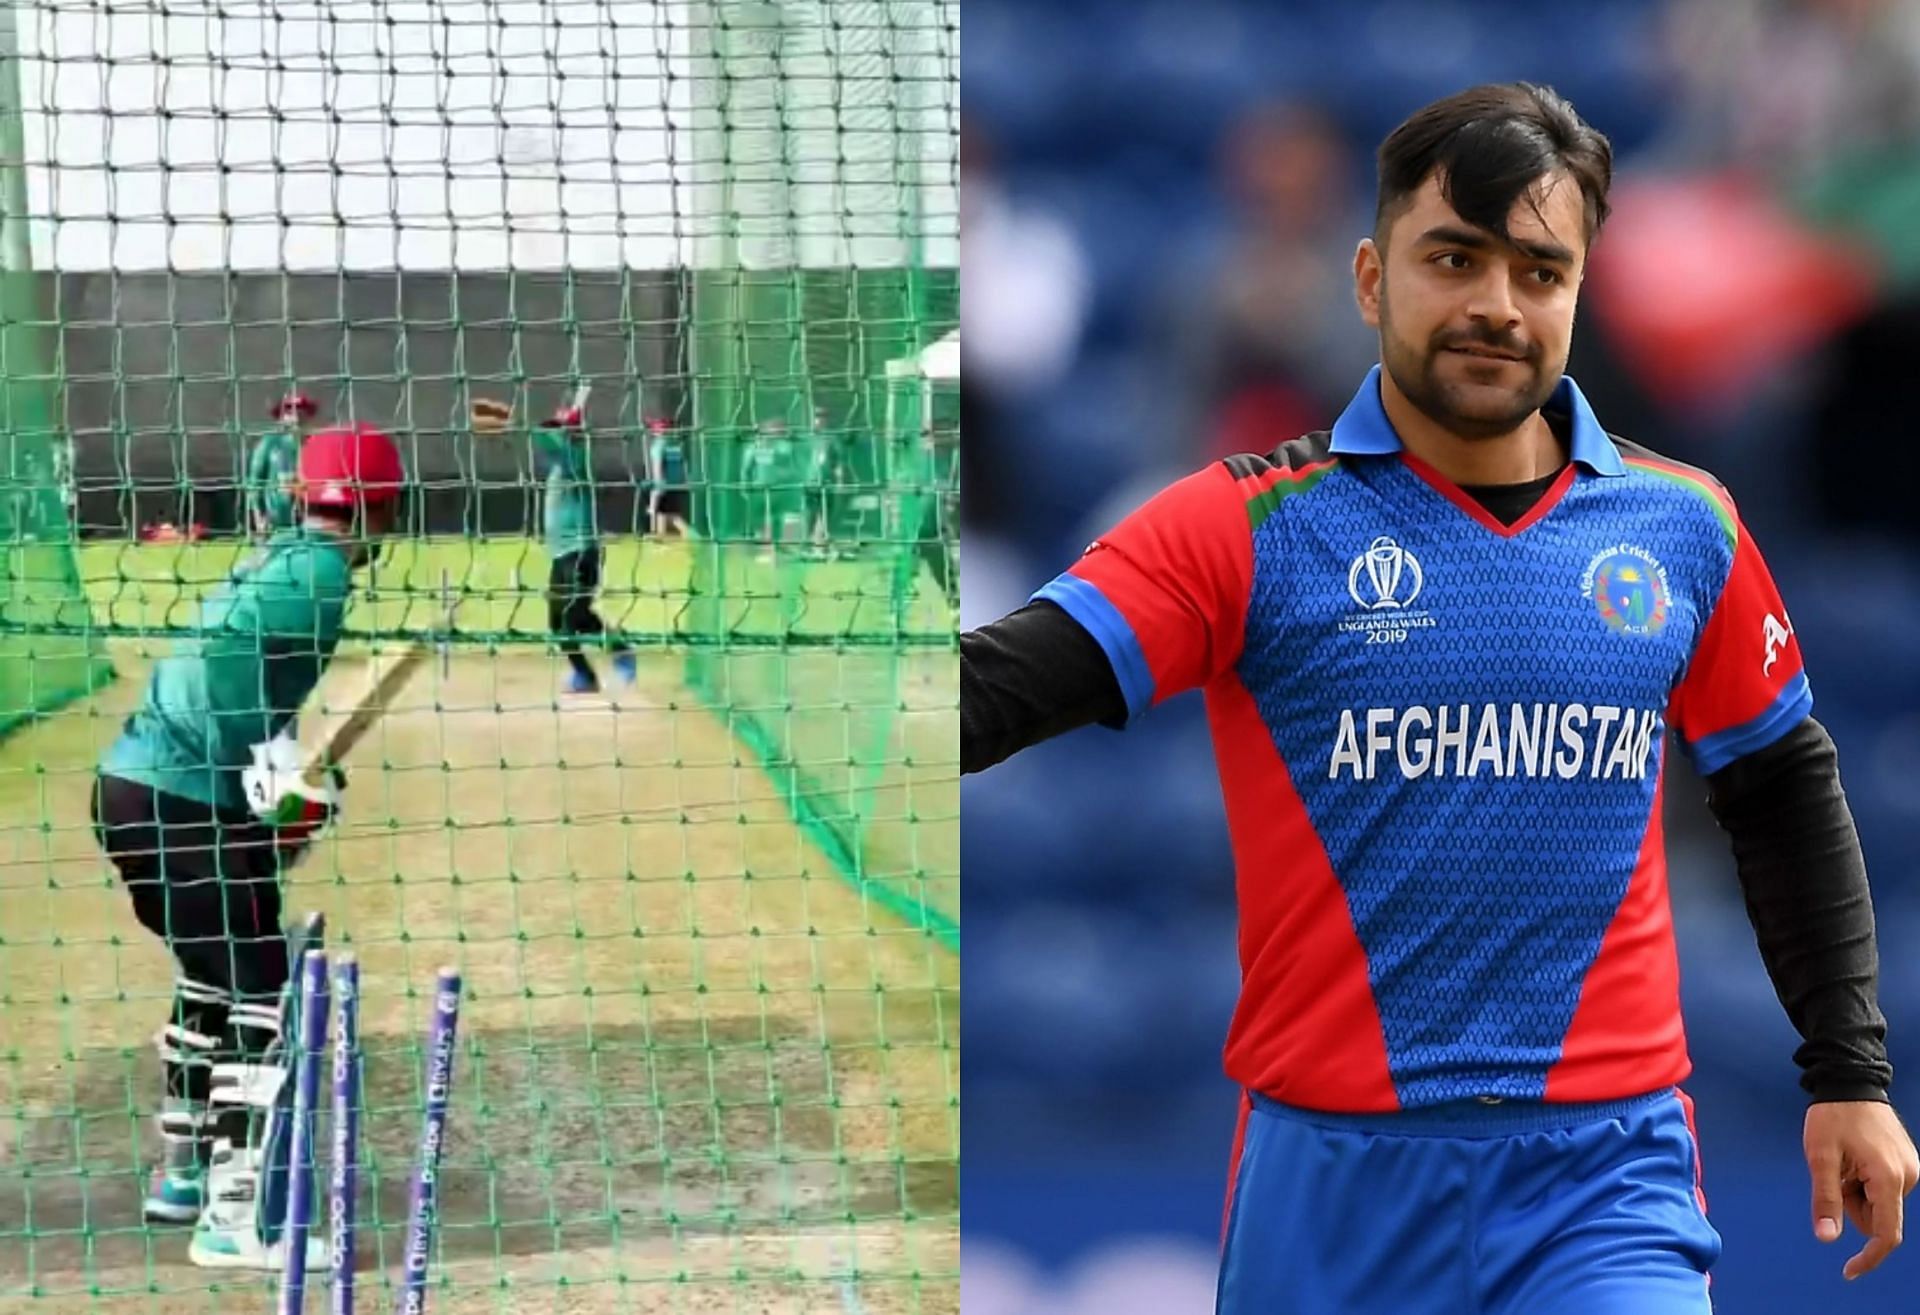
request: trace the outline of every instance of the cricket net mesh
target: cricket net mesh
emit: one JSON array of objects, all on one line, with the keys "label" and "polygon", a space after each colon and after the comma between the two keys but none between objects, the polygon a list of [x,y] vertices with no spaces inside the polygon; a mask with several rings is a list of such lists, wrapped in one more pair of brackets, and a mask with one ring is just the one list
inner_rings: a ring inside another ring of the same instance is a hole
[{"label": "cricket net mesh", "polygon": [[[390,1308],[424,1096],[423,1051],[440,966],[465,977],[429,1297],[433,1311],[954,1311],[958,1310],[957,689],[951,502],[957,376],[923,367],[957,323],[958,4],[937,0],[261,0],[212,7],[147,0],[9,0],[0,19],[0,953],[0,1312],[255,1312],[271,1306],[271,1278],[187,1264],[186,1232],[141,1222],[162,1083],[151,1036],[169,1015],[174,967],[99,851],[87,812],[96,765],[141,697],[153,661],[192,641],[200,604],[251,552],[249,457],[284,394],[310,396],[321,422],[371,422],[396,436],[414,483],[403,530],[357,578],[340,653],[299,719],[306,736],[350,704],[373,657],[429,634],[440,649],[351,756],[344,813],[287,882],[288,913],[324,912],[330,945],[359,959],[363,1066],[359,1310]],[[542,416],[585,386],[594,527],[604,555],[597,611],[637,655],[630,685],[592,645],[605,693],[571,694],[549,631],[541,453],[530,443],[471,431],[476,396]]]}]

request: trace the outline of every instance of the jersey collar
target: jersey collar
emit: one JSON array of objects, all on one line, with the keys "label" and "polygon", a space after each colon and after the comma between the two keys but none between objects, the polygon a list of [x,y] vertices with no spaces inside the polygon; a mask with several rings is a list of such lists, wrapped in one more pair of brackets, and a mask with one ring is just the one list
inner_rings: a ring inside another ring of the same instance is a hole
[{"label": "jersey collar", "polygon": [[[1337,455],[1393,455],[1404,449],[1384,410],[1379,394],[1380,365],[1372,367],[1360,388],[1333,426],[1330,451]],[[1571,458],[1597,475],[1622,476],[1626,471],[1616,447],[1601,426],[1572,377],[1564,374],[1545,407],[1571,414]]]}]

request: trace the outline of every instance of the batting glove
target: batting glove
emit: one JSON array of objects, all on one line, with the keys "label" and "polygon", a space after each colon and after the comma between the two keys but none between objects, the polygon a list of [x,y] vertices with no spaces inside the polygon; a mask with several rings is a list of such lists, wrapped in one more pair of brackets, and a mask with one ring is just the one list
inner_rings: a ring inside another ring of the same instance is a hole
[{"label": "batting glove", "polygon": [[253,748],[253,764],[241,774],[251,810],[275,831],[275,840],[289,861],[305,850],[337,813],[346,783],[345,773],[336,766],[330,767],[322,784],[315,786],[306,781],[297,743],[284,736]]}]

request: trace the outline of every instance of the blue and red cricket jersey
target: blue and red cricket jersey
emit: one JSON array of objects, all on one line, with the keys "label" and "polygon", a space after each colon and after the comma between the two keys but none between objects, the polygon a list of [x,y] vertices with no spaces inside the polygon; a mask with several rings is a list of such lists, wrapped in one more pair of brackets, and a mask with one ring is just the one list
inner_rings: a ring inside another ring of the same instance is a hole
[{"label": "blue and red cricket jersey", "polygon": [[1720,1245],[1705,1217],[1688,1107],[1674,1087],[1688,1074],[1658,795],[1669,726],[1704,775],[1772,743],[1808,716],[1812,701],[1789,615],[1726,490],[1708,475],[1607,435],[1570,378],[1547,405],[1570,436],[1571,462],[1531,511],[1508,526],[1401,447],[1379,400],[1377,368],[1331,430],[1210,466],[1148,502],[1035,595],[1061,606],[1102,644],[1133,714],[1188,688],[1204,687],[1236,864],[1243,988],[1225,1047],[1226,1072],[1246,1090],[1222,1260],[1221,1311],[1562,1311],[1569,1315],[1678,1315],[1706,1309],[1705,1273]]},{"label": "blue and red cricket jersey", "polygon": [[1708,475],[1607,435],[1571,379],[1563,379],[1547,409],[1567,414],[1572,462],[1533,509],[1509,527],[1401,447],[1379,401],[1377,367],[1331,430],[1289,442],[1267,457],[1235,456],[1174,484],[1094,544],[1072,568],[1038,592],[1076,618],[1105,648],[1132,713],[1194,686],[1204,687],[1236,865],[1243,988],[1224,1051],[1227,1074],[1248,1090],[1301,1109],[1355,1113],[1406,1110],[1470,1097],[1601,1103],[1673,1086],[1688,1073],[1658,800],[1666,731],[1671,725],[1702,774],[1771,743],[1808,715],[1812,701],[1789,616],[1727,492]]}]

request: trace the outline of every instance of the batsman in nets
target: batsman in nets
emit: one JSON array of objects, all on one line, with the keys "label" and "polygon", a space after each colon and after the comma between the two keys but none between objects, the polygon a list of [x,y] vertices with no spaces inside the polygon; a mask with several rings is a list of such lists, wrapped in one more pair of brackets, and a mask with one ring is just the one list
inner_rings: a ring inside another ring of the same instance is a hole
[{"label": "batsman in nets", "polygon": [[92,806],[97,838],[122,879],[139,922],[166,943],[178,966],[173,1008],[157,1036],[166,1089],[158,1121],[165,1151],[144,1204],[149,1220],[197,1224],[189,1256],[203,1266],[275,1268],[281,1204],[272,1200],[286,1137],[287,1013],[282,1001],[300,945],[290,946],[282,927],[282,880],[338,808],[345,778],[333,768],[316,787],[287,728],[333,659],[357,568],[367,564],[399,519],[406,479],[394,442],[379,430],[356,425],[314,433],[301,447],[294,490],[301,515],[254,549],[204,602],[195,633],[154,665],[143,699],[100,763]]},{"label": "batsman in nets", "polygon": [[1380,147],[1377,221],[1352,262],[1359,314],[1379,334],[1380,360],[1332,428],[1214,464],[1166,489],[1100,539],[1019,611],[962,637],[962,770],[979,771],[1038,741],[1090,723],[1118,727],[1183,689],[1204,688],[1236,862],[1243,986],[1223,1057],[1244,1095],[1229,1173],[1218,1296],[1226,1315],[1703,1315],[1721,1239],[1707,1220],[1692,1120],[1659,807],[1667,730],[1700,771],[1732,848],[1764,963],[1799,1034],[1813,1235],[1832,1242],[1849,1219],[1868,1240],[1843,1268],[1850,1279],[1874,1269],[1902,1239],[1903,1200],[1920,1176],[1914,1145],[1891,1107],[1870,891],[1830,737],[1815,718],[1797,636],[1752,535],[1718,480],[1607,432],[1565,369],[1586,257],[1608,213],[1611,146],[1551,90],[1512,84],[1476,87],[1418,110]]}]

